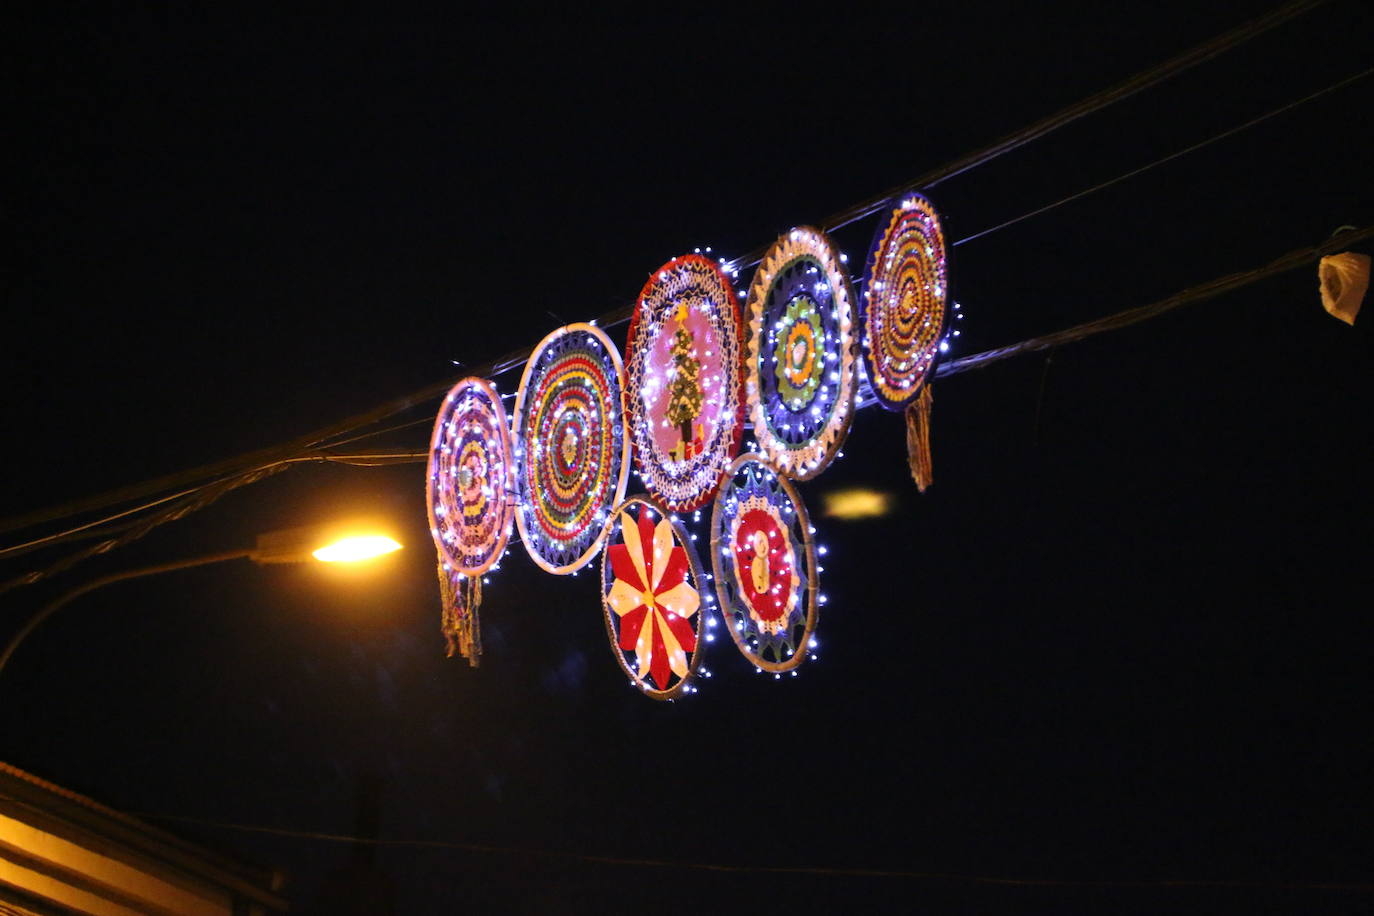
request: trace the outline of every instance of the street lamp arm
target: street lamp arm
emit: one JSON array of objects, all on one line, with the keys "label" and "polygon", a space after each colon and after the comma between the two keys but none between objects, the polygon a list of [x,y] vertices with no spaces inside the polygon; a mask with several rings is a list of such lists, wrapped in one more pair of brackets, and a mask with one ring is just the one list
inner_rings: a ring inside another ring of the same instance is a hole
[{"label": "street lamp arm", "polygon": [[2,674],[11,657],[17,648],[29,634],[55,612],[76,598],[107,585],[126,580],[236,559],[253,557],[254,549],[240,549],[232,551],[209,554],[173,562],[143,567],[114,573],[88,582],[66,592],[45,606],[28,620],[6,645],[0,657],[0,674]]}]

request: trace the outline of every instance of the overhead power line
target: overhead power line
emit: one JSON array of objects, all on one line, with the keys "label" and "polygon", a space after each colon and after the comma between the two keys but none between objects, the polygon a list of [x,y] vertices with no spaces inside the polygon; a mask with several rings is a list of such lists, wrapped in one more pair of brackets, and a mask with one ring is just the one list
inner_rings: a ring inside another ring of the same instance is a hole
[{"label": "overhead power line", "polygon": [[0,583],[0,595],[18,586],[33,584],[58,574],[92,557],[106,553],[140,539],[163,524],[180,519],[211,504],[227,493],[281,472],[292,465],[287,461],[279,461],[264,467],[254,468],[197,489],[190,495],[126,528],[118,536],[107,538],[63,558],[40,569],[33,570]]},{"label": "overhead power line", "polygon": [[[174,493],[105,517],[25,542],[0,549],[0,560],[8,559],[68,542],[104,537],[138,526],[142,521],[130,517],[180,498],[189,497],[210,487],[212,483]],[[331,448],[312,452],[282,461],[277,464],[316,463],[326,462],[368,467],[413,463],[427,459],[428,453],[395,448],[368,450],[349,450],[341,452]],[[391,427],[367,436],[377,435],[432,422],[432,418],[426,417],[420,420]],[[350,442],[365,437],[354,437]]]},{"label": "overhead power line", "polygon": [[[1169,79],[1242,44],[1329,1],[1327,0],[1293,0],[1262,16],[1203,43],[949,163],[852,206],[822,221],[822,227],[832,231],[875,213],[889,198],[912,188],[928,188],[973,169],[1028,144],[1082,118]],[[353,432],[444,394],[460,378],[455,377],[436,383],[287,442],[69,502],[0,520],[0,535],[185,488],[293,458],[336,437]],[[472,368],[465,375],[492,376],[524,363],[531,349],[522,348]],[[598,319],[601,324],[612,324],[629,319],[628,305]],[[732,269],[749,266],[761,257],[767,246],[731,262]]]},{"label": "overhead power line", "polygon": [[1114,880],[1031,878],[881,868],[747,865],[587,854],[551,849],[525,848],[440,840],[376,838],[226,822],[180,816],[138,812],[137,816],[148,819],[284,837],[354,845],[438,849],[580,862],[584,864],[689,871],[704,871],[745,875],[782,874],[848,878],[913,880],[941,884],[979,884],[1023,887],[1090,888],[1298,890],[1374,893],[1374,884],[1357,883],[1285,881],[1265,882],[1202,879]]},{"label": "overhead power line", "polygon": [[167,495],[101,518],[32,540],[0,549],[0,559],[21,555],[42,548],[82,537],[97,536],[101,531],[110,530],[106,527],[131,516],[195,492],[198,488],[191,488]]},{"label": "overhead power line", "polygon": [[[876,213],[892,198],[912,189],[928,189],[981,166],[1096,112],[1174,77],[1324,4],[1328,0],[1299,0],[1288,3],[1256,19],[1191,48],[1178,55],[1063,109],[1033,124],[1011,133],[982,148],[830,216],[820,226],[827,232],[835,231]],[[760,261],[768,246],[764,246],[732,262],[733,268],[752,266]]]},{"label": "overhead power line", "polygon": [[[427,421],[420,420],[342,440],[346,436],[443,395],[457,380],[455,376],[282,444],[1,521],[1,534],[179,490],[133,508],[0,551],[0,559],[69,540],[112,532],[108,524],[183,496],[186,500],[159,514],[153,526],[141,521],[118,526],[125,533],[79,553],[77,561],[136,539],[158,524],[184,516],[184,504],[200,505],[201,490],[218,489],[243,474],[282,468],[294,462],[322,460],[374,464],[416,460],[411,456],[328,456],[320,453],[321,447],[343,444]],[[874,213],[892,196],[912,187],[928,188],[1010,152],[1079,119],[1185,71],[1326,2],[1322,0],[1297,0],[1206,42],[922,176],[827,218],[821,225],[832,231]],[[979,234],[986,234],[1087,194],[1250,126],[1246,124],[1159,161]],[[520,349],[470,369],[468,374],[495,375],[519,366],[529,357],[529,349]],[[597,318],[602,325],[618,324],[629,318],[630,306]],[[32,573],[0,586],[0,592],[24,581],[36,581],[58,570],[51,568],[45,573]],[[732,270],[757,262],[763,248],[731,263]],[[1254,124],[1315,96],[1311,96],[1250,122]],[[55,565],[66,569],[72,564],[64,561]]]},{"label": "overhead power line", "polygon": [[1230,274],[1180,292],[1150,304],[1126,310],[1056,332],[939,364],[934,375],[941,377],[977,369],[1020,354],[1042,350],[1131,326],[1184,306],[1204,301],[1318,260],[1323,256],[1345,250],[1351,246],[1374,237],[1374,226],[1342,233],[1320,245],[1294,250],[1263,267]]},{"label": "overhead power line", "polygon": [[1032,210],[976,233],[954,241],[953,246],[961,246],[1100,191],[1204,148],[1243,131],[1374,74],[1374,66],[1331,84],[1324,88],[1281,106],[1199,142],[1048,204]]},{"label": "overhead power line", "polygon": [[[1175,152],[973,234],[954,241],[952,246],[961,246],[1083,198],[1211,145],[1368,77],[1374,73],[1373,66],[1329,85]],[[129,521],[117,527],[110,527],[115,522],[195,492],[198,488],[192,487],[52,534],[0,549],[1,560],[75,540],[104,536],[135,524]],[[401,452],[392,451],[384,453],[371,452],[348,455],[319,453],[288,459],[292,462],[311,461],[326,461],[364,466],[377,466],[402,463],[415,463],[426,459],[427,453]],[[333,448],[430,423],[428,416],[331,442]],[[958,361],[961,366],[971,359],[982,358],[984,353]],[[946,369],[940,375],[963,370]]]},{"label": "overhead power line", "polygon": [[[1157,302],[1123,311],[1053,333],[939,364],[934,375],[942,377],[978,369],[1023,353],[1039,351],[1130,326],[1184,306],[1205,301],[1306,264],[1374,237],[1374,225],[1342,233],[1319,245],[1295,250],[1259,268],[1230,274],[1184,290]],[[369,465],[424,462],[429,453],[395,449],[386,451],[343,454],[319,451],[286,459],[213,484],[111,539],[103,541],[45,567],[0,583],[0,594],[20,585],[32,584],[63,571],[88,558],[134,541],[161,524],[178,519],[211,503],[225,493],[301,462],[332,461]]]}]

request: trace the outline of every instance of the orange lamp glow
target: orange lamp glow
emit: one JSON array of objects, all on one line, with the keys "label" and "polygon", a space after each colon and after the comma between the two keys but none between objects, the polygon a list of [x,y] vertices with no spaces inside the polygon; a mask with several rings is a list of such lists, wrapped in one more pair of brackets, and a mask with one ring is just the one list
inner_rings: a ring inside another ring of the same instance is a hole
[{"label": "orange lamp glow", "polygon": [[851,488],[823,494],[826,516],[847,521],[884,516],[893,510],[893,500],[891,494],[867,488]]},{"label": "orange lamp glow", "polygon": [[320,561],[332,563],[354,562],[369,559],[402,549],[402,545],[389,537],[378,535],[346,537],[313,551],[313,556]]}]

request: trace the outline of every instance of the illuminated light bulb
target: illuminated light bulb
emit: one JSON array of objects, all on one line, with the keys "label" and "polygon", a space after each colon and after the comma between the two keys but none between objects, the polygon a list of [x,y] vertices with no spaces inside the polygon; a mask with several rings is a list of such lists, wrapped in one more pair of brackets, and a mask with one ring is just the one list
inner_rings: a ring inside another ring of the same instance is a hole
[{"label": "illuminated light bulb", "polygon": [[315,550],[312,555],[323,562],[353,562],[373,558],[402,549],[402,545],[388,537],[379,535],[347,537],[332,544]]}]

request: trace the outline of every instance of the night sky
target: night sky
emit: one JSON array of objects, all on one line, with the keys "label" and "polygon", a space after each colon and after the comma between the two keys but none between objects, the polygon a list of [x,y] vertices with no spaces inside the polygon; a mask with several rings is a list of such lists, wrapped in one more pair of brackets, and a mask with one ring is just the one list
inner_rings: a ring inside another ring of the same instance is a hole
[{"label": "night sky", "polygon": [[[293,908],[312,913],[347,866],[392,889],[395,912],[711,912],[775,907],[938,912],[1351,912],[1371,903],[1371,507],[1372,336],[1321,311],[1314,265],[1137,327],[935,383],[935,487],[920,496],[908,476],[901,416],[872,408],[858,414],[842,460],[801,488],[826,547],[819,659],[775,683],[717,640],[700,694],[659,705],[629,689],[607,645],[595,576],[550,577],[515,547],[482,603],[483,667],[444,657],[422,466],[300,465],[51,581],[0,595],[4,633],[63,590],[110,571],[242,546],[263,531],[362,513],[389,518],[408,549],[368,572],[227,564],[116,585],[78,600],[33,635],[0,678],[0,759],[208,845],[287,871]],[[1275,4],[1111,3],[910,5],[904,14],[842,6],[818,12],[492,13],[253,18],[130,7],[67,20],[14,23],[13,81],[22,111],[11,123],[3,273],[7,518],[287,440],[534,342],[556,326],[625,307],[661,262],[703,245],[728,258],[916,176],[1260,14]],[[1368,77],[1178,160],[955,249],[952,280],[966,316],[952,355],[965,355],[1148,302],[1374,221]],[[982,231],[1314,93],[1369,66],[1374,11],[1339,0],[1168,82],[929,191],[955,240]],[[227,829],[225,822],[306,833],[357,834],[359,786],[376,789],[379,838],[467,847],[383,845],[367,865],[347,843]],[[864,523],[822,518],[824,494],[852,484],[893,493],[896,512]],[[415,424],[357,445],[424,451],[437,398],[392,419]],[[56,560],[85,541],[0,560],[5,579]],[[834,235],[857,267],[875,227],[871,218]],[[0,549],[62,528],[61,524],[4,534]],[[920,873],[931,877],[806,873],[792,868]],[[590,863],[577,855],[683,864]]]}]

